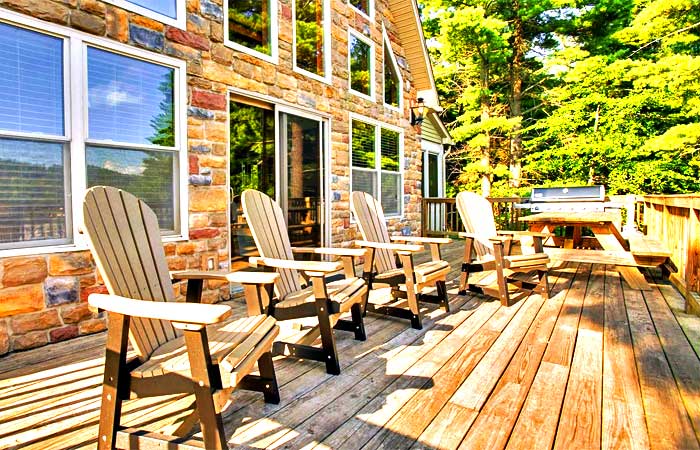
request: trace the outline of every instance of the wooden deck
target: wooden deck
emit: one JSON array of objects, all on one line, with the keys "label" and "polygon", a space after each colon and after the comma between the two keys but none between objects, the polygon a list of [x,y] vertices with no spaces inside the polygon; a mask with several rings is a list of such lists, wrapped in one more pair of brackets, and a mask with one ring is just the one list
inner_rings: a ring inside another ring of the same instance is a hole
[{"label": "wooden deck", "polygon": [[[434,448],[583,449],[609,448],[700,449],[700,360],[670,307],[682,299],[671,285],[648,277],[652,291],[631,290],[612,267],[561,262],[551,273],[551,299],[533,295],[508,308],[479,296],[458,297],[452,284],[451,314],[431,308],[424,321],[424,330],[411,330],[406,322],[374,316],[366,317],[367,342],[353,342],[351,333],[337,332],[343,374],[328,376],[321,364],[280,357],[275,362],[283,403],[265,406],[260,395],[238,391],[224,420],[231,448],[262,448],[373,449]],[[0,447],[29,449],[94,448],[104,348],[104,334],[0,358]],[[176,418],[188,398],[155,398],[126,403],[125,424],[160,429]],[[456,269],[461,248],[455,247],[446,253]],[[237,312],[244,314],[244,306],[237,303]],[[687,316],[680,322],[691,329]]]}]

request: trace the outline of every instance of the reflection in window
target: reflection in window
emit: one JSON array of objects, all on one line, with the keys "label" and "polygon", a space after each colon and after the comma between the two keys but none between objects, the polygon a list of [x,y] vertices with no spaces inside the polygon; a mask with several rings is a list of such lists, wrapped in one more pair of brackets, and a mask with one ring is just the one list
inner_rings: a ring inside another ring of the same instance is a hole
[{"label": "reflection in window", "polygon": [[228,39],[232,42],[243,46],[267,55],[272,55],[272,20],[271,13],[272,9],[271,0],[228,0]]},{"label": "reflection in window", "polygon": [[349,0],[349,3],[354,7],[365,14],[369,15],[370,1],[372,0]]},{"label": "reflection in window", "polygon": [[129,0],[129,2],[147,9],[156,13],[164,15],[171,18],[176,19],[177,17],[177,0]]},{"label": "reflection in window", "polygon": [[149,151],[89,146],[86,149],[87,175],[87,188],[102,185],[112,186],[129,192],[141,199],[153,209],[158,218],[160,229],[173,231],[175,227],[175,154],[171,152]]},{"label": "reflection in window", "polygon": [[[118,187],[144,200],[156,212],[160,227],[166,233],[172,234],[179,231],[175,206],[177,179],[175,139],[174,114],[174,69],[95,48],[88,47],[88,136],[90,145],[86,147],[87,186],[104,185]],[[145,151],[131,146],[143,144],[164,150]]]},{"label": "reflection in window", "polygon": [[324,0],[295,0],[295,66],[299,68],[320,76],[325,77],[325,60],[324,25],[323,21],[324,17]]},{"label": "reflection in window", "polygon": [[0,78],[2,82],[2,90],[0,94],[0,128],[4,131],[38,133],[57,135],[64,135],[63,78],[63,40],[52,36],[47,36],[36,32],[5,24],[0,23]]},{"label": "reflection in window", "polygon": [[154,144],[164,146],[174,146],[174,134],[172,129],[174,96],[173,91],[173,83],[174,69],[124,56],[99,49],[88,47],[88,134],[90,139],[99,140],[107,140],[135,144]]},{"label": "reflection in window", "polygon": [[400,81],[391,54],[391,48],[389,42],[385,40],[384,43],[384,57],[383,61],[384,69],[384,103],[399,108],[400,88]]},{"label": "reflection in window", "polygon": [[248,267],[248,257],[258,255],[254,240],[242,214],[241,193],[246,189],[256,189],[275,199],[275,118],[273,108],[265,105],[255,106],[234,101],[230,101],[230,141],[231,235],[231,269],[236,270]]},{"label": "reflection in window", "polygon": [[371,95],[371,46],[363,40],[354,35],[350,34],[350,86],[351,90],[367,95]]},{"label": "reflection in window", "polygon": [[357,120],[352,120],[351,154],[352,168],[352,191],[360,191],[369,193],[379,200],[385,213],[389,215],[401,215],[401,198],[403,189],[401,184],[400,143],[401,136],[399,132],[373,125]]},{"label": "reflection in window", "polygon": [[65,190],[67,160],[64,143],[36,142],[26,140],[0,139],[0,248],[5,248],[14,243],[13,247],[30,245],[38,241],[51,241],[61,244],[69,235],[69,228]]}]

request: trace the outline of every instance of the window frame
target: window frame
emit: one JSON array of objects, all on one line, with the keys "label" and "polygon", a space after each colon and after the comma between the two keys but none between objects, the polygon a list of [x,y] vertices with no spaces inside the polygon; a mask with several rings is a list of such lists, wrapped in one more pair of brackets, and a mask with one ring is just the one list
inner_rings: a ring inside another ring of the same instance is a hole
[{"label": "window frame", "polygon": [[348,7],[350,8],[356,13],[370,21],[373,21],[372,17],[374,17],[374,0],[367,0],[368,2],[368,12],[366,13],[362,11],[356,7],[351,3],[351,0],[348,0]]},{"label": "window frame", "polygon": [[104,0],[105,3],[108,3],[128,11],[133,12],[171,26],[186,30],[187,17],[186,4],[186,0],[176,0],[176,18],[172,18],[168,16],[151,10],[147,8],[133,3],[127,0]]},{"label": "window frame", "polygon": [[279,33],[278,0],[267,0],[270,6],[271,30],[270,42],[271,54],[269,55],[255,50],[238,43],[234,42],[229,39],[229,26],[228,13],[229,9],[228,5],[231,0],[224,0],[223,4],[224,12],[224,45],[235,50],[252,56],[274,64],[279,64],[279,42],[278,44]]},{"label": "window frame", "polygon": [[[16,138],[40,141],[65,141],[68,154],[66,194],[71,199],[66,203],[67,225],[67,242],[53,243],[48,240],[34,246],[23,246],[20,242],[13,248],[0,249],[0,257],[83,250],[88,248],[87,238],[79,233],[80,226],[83,222],[82,203],[87,183],[87,174],[85,149],[88,144],[101,143],[104,147],[105,141],[92,140],[87,137],[88,109],[87,92],[87,48],[93,47],[123,56],[165,66],[174,69],[173,79],[173,107],[175,134],[175,147],[156,146],[160,151],[164,148],[176,153],[174,157],[178,167],[174,172],[174,212],[175,228],[174,233],[161,236],[164,241],[188,240],[188,203],[187,106],[186,62],[173,58],[123,44],[6,10],[0,8],[0,22],[63,39],[64,97],[64,136],[54,136],[43,134],[10,132],[0,129],[0,138]],[[117,142],[111,142],[112,146],[134,149],[140,145]],[[140,148],[152,147],[146,144]]]},{"label": "window frame", "polygon": [[[382,49],[383,53],[382,76],[383,83],[382,88],[382,101],[385,107],[399,113],[403,111],[404,102],[403,95],[403,77],[399,67],[385,27],[382,27],[383,42]],[[384,56],[387,52],[390,57],[389,63],[392,65],[397,76],[398,82],[398,106],[394,106],[390,104],[386,103],[385,89],[386,77],[387,75],[385,69],[386,61],[384,60]]]},{"label": "window frame", "polygon": [[[375,68],[376,63],[375,48],[375,42],[363,34],[352,29],[348,29],[348,60],[347,64],[348,72],[348,91],[352,94],[370,101],[376,103]],[[352,80],[351,79],[352,75],[351,70],[351,38],[354,37],[362,41],[370,46],[369,66],[370,78],[369,84],[370,88],[370,92],[369,95],[352,89],[351,84]]]},{"label": "window frame", "polygon": [[332,50],[331,39],[331,26],[327,26],[331,23],[331,16],[330,11],[331,7],[330,0],[321,0],[323,7],[323,54],[323,63],[324,77],[297,66],[297,49],[296,16],[296,6],[297,0],[292,0],[291,10],[292,16],[292,67],[294,72],[302,74],[308,77],[327,84],[332,84],[332,78],[331,53]]},{"label": "window frame", "polygon": [[[368,117],[356,114],[351,112],[349,116],[349,142],[348,146],[349,156],[349,187],[351,194],[353,191],[353,171],[357,170],[376,174],[376,185],[374,186],[378,202],[382,205],[382,191],[381,193],[382,182],[381,178],[382,174],[399,174],[399,179],[397,190],[397,196],[399,208],[398,214],[384,212],[386,218],[397,219],[402,219],[405,211],[403,197],[403,188],[405,179],[404,172],[404,132],[403,128],[392,125],[372,119]],[[353,121],[359,121],[374,127],[375,139],[375,168],[362,168],[353,166],[352,161],[352,145],[353,141],[352,130]],[[399,166],[398,171],[391,171],[382,169],[381,164],[381,130],[384,129],[398,133],[398,144],[399,148],[398,163]]]}]

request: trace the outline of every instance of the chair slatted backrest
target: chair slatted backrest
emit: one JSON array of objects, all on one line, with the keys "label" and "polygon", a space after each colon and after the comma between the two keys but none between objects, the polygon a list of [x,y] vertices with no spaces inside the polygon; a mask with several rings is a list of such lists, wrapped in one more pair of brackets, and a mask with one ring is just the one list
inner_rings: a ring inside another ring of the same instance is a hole
[{"label": "chair slatted backrest", "polygon": [[456,202],[458,210],[465,228],[465,232],[476,234],[475,245],[476,254],[479,258],[488,257],[493,255],[493,246],[488,239],[498,236],[493,214],[493,210],[490,202],[485,198],[475,193],[469,192],[460,192],[457,196]]},{"label": "chair slatted backrest", "polygon": [[[106,286],[111,294],[140,300],[159,301],[174,301],[174,294],[156,215],[149,206],[131,194],[112,187],[97,186],[88,190],[83,203],[84,229],[89,239],[93,256],[104,280]],[[131,343],[141,360],[147,359],[154,350],[180,334],[170,322],[132,317],[129,330]]]},{"label": "chair slatted backrest", "polygon": [[[294,260],[287,231],[287,227],[283,212],[279,205],[268,196],[256,190],[248,189],[242,193],[242,206],[248,224],[261,257],[289,260]],[[277,269],[281,277],[275,282],[275,287],[278,298],[282,299],[287,295],[301,289],[299,274],[296,270],[288,269]]]},{"label": "chair slatted backrest", "polygon": [[[364,240],[373,242],[386,243],[390,243],[390,240],[382,207],[380,203],[371,195],[364,192],[356,191],[351,194],[351,209],[357,221],[359,228]],[[375,253],[375,262],[378,272],[381,273],[397,268],[394,252],[386,249],[378,249]]]}]

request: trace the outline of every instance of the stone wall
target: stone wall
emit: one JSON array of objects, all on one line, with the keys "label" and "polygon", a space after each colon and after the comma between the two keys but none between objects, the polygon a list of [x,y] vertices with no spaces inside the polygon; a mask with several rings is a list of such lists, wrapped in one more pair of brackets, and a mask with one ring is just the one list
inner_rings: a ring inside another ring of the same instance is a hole
[{"label": "stone wall", "polygon": [[[292,45],[291,0],[281,0],[279,6],[279,65],[272,64],[224,46],[222,0],[187,0],[187,30],[169,26],[98,0],[0,0],[0,7],[183,60],[187,62],[188,117],[187,124],[189,175],[189,241],[165,243],[170,269],[205,269],[207,258],[214,257],[222,269],[228,265],[228,204],[227,93],[230,87],[283,100],[288,103],[331,116],[331,228],[333,244],[340,245],[356,238],[356,230],[349,218],[349,113],[353,112],[386,123],[404,128],[404,218],[390,223],[392,231],[419,232],[421,157],[419,137],[408,122],[410,99],[415,97],[410,74],[386,0],[376,0],[374,22],[352,11],[344,1],[332,0],[332,86],[295,72],[292,67]],[[103,330],[106,318],[88,311],[86,300],[89,293],[106,291],[88,251],[4,258],[0,262],[0,354],[31,348]],[[382,21],[386,27],[404,79],[404,109],[402,113],[384,108],[381,101],[371,102],[348,93],[348,26],[371,37],[375,43],[376,92],[382,92]],[[229,286],[225,283],[209,281],[205,287],[204,302],[214,302],[229,297]]]}]

